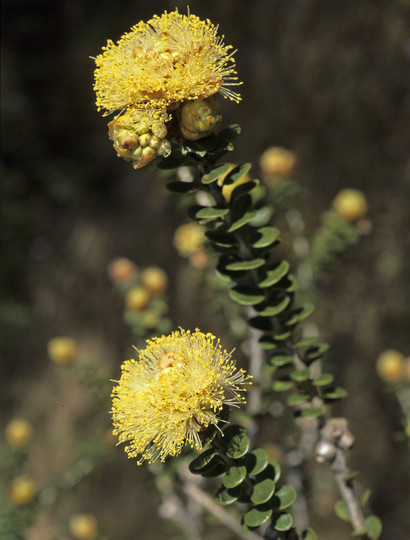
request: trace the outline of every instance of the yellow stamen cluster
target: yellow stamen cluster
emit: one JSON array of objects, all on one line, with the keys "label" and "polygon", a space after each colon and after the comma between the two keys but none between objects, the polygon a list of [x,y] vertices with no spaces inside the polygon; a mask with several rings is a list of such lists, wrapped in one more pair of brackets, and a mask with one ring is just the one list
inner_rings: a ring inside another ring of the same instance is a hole
[{"label": "yellow stamen cluster", "polygon": [[224,45],[222,37],[217,36],[217,28],[209,20],[203,21],[194,15],[183,15],[175,11],[159,16],[155,15],[149,22],[139,22],[115,44],[110,40],[96,59],[95,82],[94,88],[97,94],[97,108],[108,113],[127,108],[152,108],[164,111],[169,105],[187,100],[202,99],[218,92],[235,101],[239,101],[239,95],[225,87],[236,83],[235,63],[231,46]]},{"label": "yellow stamen cluster", "polygon": [[[223,43],[223,36],[217,36],[217,28],[208,20],[203,21],[194,15],[183,15],[175,11],[151,18],[148,22],[140,21],[116,43],[109,40],[102,53],[96,57],[95,86],[97,108],[106,114],[119,113],[109,131],[120,156],[134,161],[141,167],[156,155],[166,155],[171,147],[157,148],[157,138],[162,139],[166,134],[165,124],[170,118],[169,113],[188,101],[205,99],[219,92],[224,96],[236,102],[240,101],[240,95],[227,87],[238,84],[232,47]],[[134,132],[144,136],[149,130],[150,137],[154,136],[153,145],[142,141],[129,136]],[[154,131],[160,126],[165,129],[165,135],[159,136]],[[118,126],[115,121],[124,115],[127,119]],[[117,132],[123,129],[125,123],[129,134],[122,133],[118,136]],[[213,125],[218,125],[219,115],[211,118]],[[125,146],[118,139],[127,138]],[[139,129],[147,130],[140,134]]]},{"label": "yellow stamen cluster", "polygon": [[246,400],[240,395],[249,379],[243,370],[237,370],[231,355],[224,350],[212,334],[204,334],[197,329],[194,333],[184,330],[147,341],[147,348],[139,352],[139,360],[129,360],[122,365],[122,377],[113,391],[113,405],[112,409],[114,428],[114,434],[118,436],[120,442],[129,442],[125,449],[129,457],[139,457],[138,465],[145,460],[151,463],[159,458],[163,462],[168,455],[175,456],[179,454],[186,443],[197,449],[203,448],[199,434],[210,425],[218,423],[218,415],[224,404],[236,406]]}]

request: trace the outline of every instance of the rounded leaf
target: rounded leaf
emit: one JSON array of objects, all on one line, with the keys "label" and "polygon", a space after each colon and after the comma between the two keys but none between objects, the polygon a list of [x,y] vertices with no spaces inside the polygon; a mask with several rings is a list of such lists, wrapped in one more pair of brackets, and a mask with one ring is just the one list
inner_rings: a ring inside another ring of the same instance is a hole
[{"label": "rounded leaf", "polygon": [[255,483],[253,491],[251,497],[251,501],[255,504],[261,504],[266,502],[270,499],[273,494],[275,490],[275,483],[272,478],[267,478],[259,482]]},{"label": "rounded leaf", "polygon": [[302,408],[299,412],[299,416],[309,418],[316,418],[323,415],[324,411],[322,407],[304,407],[306,408]]},{"label": "rounded leaf", "polygon": [[336,514],[341,520],[345,521],[350,522],[350,516],[346,505],[344,501],[342,500],[337,500],[334,506],[334,510]]},{"label": "rounded leaf", "polygon": [[258,311],[258,315],[268,317],[276,315],[283,311],[289,304],[290,302],[290,298],[289,296],[285,296],[284,298],[274,303],[273,302],[260,311]]},{"label": "rounded leaf", "polygon": [[229,227],[228,232],[233,232],[239,229],[251,221],[255,217],[256,213],[256,211],[250,211],[245,213],[242,217],[237,220]]},{"label": "rounded leaf", "polygon": [[302,535],[303,540],[318,540],[318,538],[314,530],[310,528],[309,528],[305,530]]},{"label": "rounded leaf", "polygon": [[303,404],[309,401],[311,397],[310,396],[309,394],[305,393],[293,393],[287,398],[287,402],[289,406],[295,407]]},{"label": "rounded leaf", "polygon": [[217,492],[214,497],[215,501],[222,506],[226,506],[231,504],[235,502],[240,494],[241,490],[240,486],[236,487],[238,488],[229,489],[225,487],[221,487]]},{"label": "rounded leaf", "polygon": [[196,458],[190,463],[189,468],[190,472],[194,474],[202,474],[206,470],[214,466],[215,462],[213,464],[212,462],[216,456],[216,452],[213,448],[209,448],[203,452]]},{"label": "rounded leaf", "polygon": [[220,178],[222,176],[231,170],[232,166],[232,165],[228,163],[223,165],[222,165],[213,169],[210,173],[206,174],[202,177],[201,182],[206,185],[214,182]]},{"label": "rounded leaf", "polygon": [[226,215],[229,211],[229,209],[224,208],[206,207],[196,212],[195,216],[198,220],[199,219],[215,220]]},{"label": "rounded leaf", "polygon": [[255,269],[260,267],[264,265],[265,263],[265,259],[259,258],[256,259],[239,261],[231,263],[226,266],[226,270],[235,271],[241,271]]},{"label": "rounded leaf", "polygon": [[345,398],[348,394],[346,390],[340,387],[337,387],[330,391],[324,392],[324,398],[327,400],[333,400],[331,401],[339,400]]},{"label": "rounded leaf", "polygon": [[238,459],[245,455],[249,449],[250,445],[250,440],[246,433],[245,429],[241,426],[237,425],[233,425],[226,428],[223,432],[224,435],[223,442],[225,453],[227,456],[233,459]]},{"label": "rounded leaf", "polygon": [[227,488],[233,488],[241,484],[245,478],[247,473],[246,467],[241,465],[242,466],[231,466],[228,470],[223,479],[222,484]]},{"label": "rounded leaf", "polygon": [[244,516],[244,523],[249,527],[255,528],[258,527],[267,521],[271,516],[273,511],[271,506],[268,504],[257,506],[247,511]]},{"label": "rounded leaf", "polygon": [[256,448],[250,455],[251,462],[252,464],[250,469],[249,474],[254,475],[261,473],[267,466],[269,462],[269,456],[265,448]]},{"label": "rounded leaf", "polygon": [[262,227],[257,230],[259,237],[257,240],[252,243],[253,247],[258,249],[267,247],[276,242],[279,236],[280,232],[279,230],[273,227]]},{"label": "rounded leaf", "polygon": [[309,379],[311,374],[310,370],[307,368],[305,369],[297,370],[290,374],[291,379],[295,381],[296,382],[303,382]]},{"label": "rounded leaf", "polygon": [[236,287],[229,290],[229,295],[233,300],[242,305],[256,305],[261,303],[265,299],[264,295],[259,292],[258,289],[243,287]]},{"label": "rounded leaf", "polygon": [[288,273],[289,267],[289,263],[286,261],[281,261],[274,266],[267,270],[266,274],[264,278],[258,285],[263,288],[269,287],[277,283]]},{"label": "rounded leaf", "polygon": [[328,385],[332,383],[335,377],[331,374],[324,373],[315,378],[311,383],[315,386],[324,386]]},{"label": "rounded leaf", "polygon": [[365,520],[365,524],[367,535],[373,540],[377,540],[381,534],[382,530],[382,523],[378,517],[374,515],[370,515],[372,516],[368,516]]},{"label": "rounded leaf", "polygon": [[280,367],[291,364],[293,361],[293,357],[291,356],[278,354],[278,355],[273,356],[269,361],[271,365],[278,367]]},{"label": "rounded leaf", "polygon": [[294,387],[295,383],[291,380],[287,378],[283,378],[275,381],[274,382],[272,386],[273,390],[279,392],[286,391]]},{"label": "rounded leaf", "polygon": [[279,509],[283,509],[287,508],[292,505],[296,498],[296,492],[293,487],[288,485],[284,485],[275,493],[275,497],[277,497],[280,501]]},{"label": "rounded leaf", "polygon": [[292,527],[293,521],[292,515],[289,513],[284,513],[280,515],[279,515],[274,524],[273,525],[274,529],[278,531],[286,531],[290,529]]}]

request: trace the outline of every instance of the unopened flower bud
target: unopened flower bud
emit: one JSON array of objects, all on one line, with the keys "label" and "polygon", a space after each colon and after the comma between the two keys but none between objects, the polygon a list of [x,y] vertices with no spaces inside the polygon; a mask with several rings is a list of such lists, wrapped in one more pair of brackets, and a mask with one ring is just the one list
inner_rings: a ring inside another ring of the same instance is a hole
[{"label": "unopened flower bud", "polygon": [[15,418],[9,422],[6,426],[5,431],[5,437],[8,443],[13,446],[18,447],[24,446],[28,443],[32,436],[33,430],[31,424],[26,420],[22,418]]},{"label": "unopened flower bud", "polygon": [[380,377],[387,382],[397,382],[402,378],[404,370],[405,364],[405,358],[403,354],[395,350],[386,350],[380,354],[377,360],[376,367],[377,372]]},{"label": "unopened flower bud", "polygon": [[165,157],[168,157],[171,153],[171,146],[170,142],[166,139],[163,139],[157,151],[158,155]]},{"label": "unopened flower bud", "polygon": [[151,137],[149,133],[146,133],[141,135],[138,137],[139,141],[140,146],[145,147],[149,145]]},{"label": "unopened flower bud", "polygon": [[115,283],[123,284],[132,281],[135,276],[137,272],[137,267],[129,258],[121,257],[114,260],[109,264],[108,269],[108,274],[111,280]]},{"label": "unopened flower bud", "polygon": [[269,182],[278,178],[289,176],[292,172],[296,163],[296,158],[295,154],[284,148],[278,147],[270,147],[261,155],[260,164],[262,175],[267,182]]},{"label": "unopened flower bud", "polygon": [[149,144],[149,146],[154,149],[158,149],[161,143],[161,139],[158,137],[154,135],[152,135]]},{"label": "unopened flower bud", "polygon": [[164,139],[167,135],[167,128],[164,123],[157,122],[152,125],[151,130],[154,135],[160,139]]},{"label": "unopened flower bud", "polygon": [[36,484],[34,480],[29,474],[23,474],[16,477],[13,481],[10,487],[10,497],[14,503],[18,506],[24,506],[29,504],[33,502],[37,494],[37,488]]},{"label": "unopened flower bud", "polygon": [[328,462],[332,461],[336,454],[336,448],[334,444],[330,442],[322,440],[316,445],[315,452],[315,457],[317,462],[322,463]]},{"label": "unopened flower bud", "polygon": [[167,277],[164,271],[157,267],[149,267],[144,270],[141,274],[141,279],[144,286],[151,294],[158,294],[162,293],[165,289],[167,285]]},{"label": "unopened flower bud", "polygon": [[97,537],[98,531],[98,524],[97,520],[94,515],[88,514],[76,514],[71,517],[69,524],[69,529],[74,538],[78,540],[93,540]]},{"label": "unopened flower bud", "polygon": [[133,311],[143,311],[147,307],[150,297],[149,293],[145,287],[135,287],[126,294],[125,301],[127,308]]},{"label": "unopened flower bud", "polygon": [[142,149],[141,160],[135,163],[134,163],[133,167],[136,169],[140,168],[146,165],[150,162],[155,158],[157,154],[156,154],[155,150],[148,146],[146,146],[146,147]]},{"label": "unopened flower bud", "polygon": [[332,203],[333,208],[339,216],[348,221],[355,221],[365,215],[368,209],[367,201],[363,192],[356,189],[343,189],[337,194]]},{"label": "unopened flower bud", "polygon": [[49,340],[47,347],[49,356],[52,361],[56,363],[65,365],[70,364],[74,362],[77,351],[77,345],[76,341],[69,337],[57,337]]},{"label": "unopened flower bud", "polygon": [[222,117],[218,102],[215,96],[213,96],[200,100],[189,101],[183,104],[177,111],[177,115],[181,132],[186,139],[195,140],[205,137],[214,131],[221,124]]},{"label": "unopened flower bud", "polygon": [[338,446],[343,449],[346,450],[352,448],[355,442],[355,438],[353,434],[349,431],[351,430],[346,430],[341,436],[338,441]]},{"label": "unopened flower bud", "polygon": [[135,129],[137,134],[140,135],[147,133],[149,130],[149,123],[146,121],[142,121],[137,123]]}]

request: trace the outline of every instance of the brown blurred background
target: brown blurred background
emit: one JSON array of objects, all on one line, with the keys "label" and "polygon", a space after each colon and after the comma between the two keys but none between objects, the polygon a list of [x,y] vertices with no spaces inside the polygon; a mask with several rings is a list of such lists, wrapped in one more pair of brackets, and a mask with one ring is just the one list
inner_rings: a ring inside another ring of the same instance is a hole
[{"label": "brown blurred background", "polygon": [[[218,332],[218,320],[209,319],[196,284],[187,283],[184,262],[175,253],[172,243],[173,229],[185,219],[177,207],[177,199],[168,195],[154,168],[135,172],[129,164],[116,158],[107,137],[106,120],[96,112],[93,91],[93,60],[109,37],[115,41],[137,21],[176,7],[185,12],[186,2],[156,1],[2,0],[2,68],[1,317],[0,405],[2,426],[14,414],[28,417],[39,434],[31,464],[41,482],[64,465],[67,452],[87,430],[91,406],[86,394],[51,368],[46,352],[47,340],[57,335],[72,335],[118,377],[120,361],[130,354],[128,332],[121,319],[121,303],[113,293],[105,270],[110,259],[120,255],[129,256],[141,266],[156,264],[169,272],[171,316],[177,325]],[[364,190],[370,206],[371,233],[342,257],[322,283],[317,318],[323,338],[332,344],[326,365],[351,395],[334,412],[348,416],[358,442],[352,453],[352,465],[362,471],[362,485],[372,488],[371,508],[384,521],[384,540],[408,538],[409,476],[408,444],[394,436],[401,429],[400,411],[394,396],[374,372],[375,360],[381,350],[391,348],[410,354],[410,232],[409,202],[410,198],[409,128],[410,112],[410,0],[269,0],[240,1],[190,0],[190,12],[219,24],[226,41],[238,49],[236,56],[243,100],[240,105],[223,102],[225,123],[238,122],[243,128],[231,159],[254,162],[256,175],[259,156],[268,145],[280,145],[295,151],[298,157],[297,179],[302,187],[302,209],[308,231],[314,231],[336,193],[345,186]],[[182,537],[155,517],[157,498],[148,470],[135,467],[118,448],[113,459],[38,522],[28,538],[43,538],[49,524],[80,508],[98,515],[109,538],[129,540]],[[322,540],[349,538],[349,528],[332,516],[332,503],[316,500],[313,524]],[[203,538],[231,538],[231,534],[211,530]]]}]

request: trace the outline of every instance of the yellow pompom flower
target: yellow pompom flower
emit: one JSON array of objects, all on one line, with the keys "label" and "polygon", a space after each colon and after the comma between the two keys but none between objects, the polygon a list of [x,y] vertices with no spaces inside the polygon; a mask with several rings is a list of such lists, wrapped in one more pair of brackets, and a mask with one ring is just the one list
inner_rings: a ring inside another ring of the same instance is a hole
[{"label": "yellow pompom flower", "polygon": [[95,82],[94,88],[96,92],[98,110],[104,110],[106,114],[127,109],[135,112],[147,110],[151,119],[165,120],[167,108],[188,100],[204,99],[218,92],[235,101],[239,101],[241,96],[226,87],[237,84],[232,47],[224,44],[223,37],[217,36],[217,28],[208,20],[203,21],[193,14],[184,15],[174,11],[154,17],[147,22],[141,21],[131,28],[130,32],[124,34],[117,44],[110,40],[96,59]]},{"label": "yellow pompom flower", "polygon": [[181,329],[169,335],[147,341],[147,347],[139,352],[139,359],[126,361],[122,367],[122,377],[112,392],[113,402],[112,410],[114,429],[114,434],[118,436],[120,442],[129,442],[125,449],[129,457],[139,457],[138,465],[145,460],[151,463],[159,459],[164,462],[167,456],[175,456],[179,454],[186,443],[197,449],[202,449],[200,433],[212,424],[217,426],[219,413],[224,405],[236,406],[246,401],[241,394],[249,380],[243,369],[238,371],[230,353],[226,352],[212,334],[204,334],[197,329],[193,333]]}]

